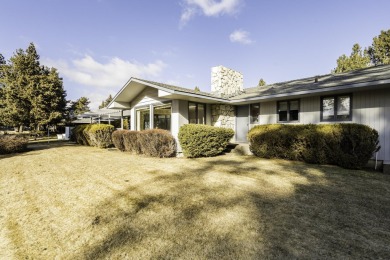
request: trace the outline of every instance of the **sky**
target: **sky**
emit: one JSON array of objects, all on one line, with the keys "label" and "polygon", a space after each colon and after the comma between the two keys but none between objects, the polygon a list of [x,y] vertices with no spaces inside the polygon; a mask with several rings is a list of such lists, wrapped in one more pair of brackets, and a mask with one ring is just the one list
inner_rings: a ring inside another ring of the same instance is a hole
[{"label": "sky", "polygon": [[343,54],[350,55],[354,42],[364,47],[371,45],[373,37],[379,35],[382,30],[390,30],[390,0],[330,0],[324,1],[300,0],[132,0],[0,0],[0,52],[8,60],[18,48],[26,49],[32,41],[38,50],[41,64],[57,68],[63,80],[68,100],[75,100],[84,95],[91,100],[90,108],[95,109],[110,95],[115,95],[132,76],[193,89],[197,86],[203,91],[210,91],[210,79],[211,67],[222,65],[240,72],[244,75],[244,88],[255,87],[261,77],[269,84],[329,73],[336,67],[336,59]]}]

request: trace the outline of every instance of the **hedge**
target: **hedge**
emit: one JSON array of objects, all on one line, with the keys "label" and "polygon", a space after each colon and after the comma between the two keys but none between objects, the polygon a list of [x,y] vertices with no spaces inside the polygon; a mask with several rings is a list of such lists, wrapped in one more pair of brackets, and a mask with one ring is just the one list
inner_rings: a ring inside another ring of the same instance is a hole
[{"label": "hedge", "polygon": [[183,151],[183,154],[187,157],[206,157],[215,156],[222,153],[226,148],[229,142],[234,135],[234,130],[227,128],[223,128],[197,124],[188,124],[182,126],[179,130],[178,138]]},{"label": "hedge", "polygon": [[25,151],[27,149],[28,139],[28,138],[24,136],[12,135],[1,135],[0,138],[0,154],[7,154],[21,152]]},{"label": "hedge", "polygon": [[79,144],[93,146],[101,148],[106,148],[112,146],[112,140],[111,136],[114,130],[114,126],[110,125],[102,124],[91,124],[87,125],[80,125],[75,127],[72,131],[72,139]]},{"label": "hedge", "polygon": [[345,168],[358,169],[364,167],[375,152],[380,149],[377,131],[365,125],[357,124],[352,124],[292,125],[273,124],[256,126],[249,131],[248,136],[251,151],[254,155],[265,158],[278,158],[301,161],[318,164],[334,164]]},{"label": "hedge", "polygon": [[137,131],[121,130],[115,131],[112,136],[115,147],[119,150],[129,152],[136,154],[142,154],[153,157],[171,157],[176,155],[176,142],[174,138],[169,131],[158,129],[154,129],[152,130]]}]

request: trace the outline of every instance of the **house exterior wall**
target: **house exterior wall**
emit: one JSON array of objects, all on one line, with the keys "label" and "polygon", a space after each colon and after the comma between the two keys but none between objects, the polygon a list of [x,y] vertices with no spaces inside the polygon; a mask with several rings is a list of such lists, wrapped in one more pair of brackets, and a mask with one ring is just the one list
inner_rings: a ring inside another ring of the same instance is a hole
[{"label": "house exterior wall", "polygon": [[229,96],[237,94],[243,91],[243,76],[241,73],[225,67],[223,66],[218,66],[211,69],[211,92],[218,95],[223,96]]},{"label": "house exterior wall", "polygon": [[131,103],[131,107],[139,107],[148,105],[153,104],[162,104],[163,101],[166,101],[166,99],[158,97],[158,90],[153,88],[147,87],[149,88],[144,89]]},{"label": "house exterior wall", "polygon": [[[368,125],[378,131],[381,149],[378,153],[378,160],[383,160],[385,164],[390,164],[390,88],[385,89],[377,89],[374,91],[359,91],[352,93],[352,121],[344,121],[344,123],[356,123]],[[340,122],[321,122],[321,96],[300,98],[300,111],[298,124],[315,124],[342,123]],[[269,102],[264,102],[260,104],[260,124],[273,124],[277,123],[277,101],[271,101]]]},{"label": "house exterior wall", "polygon": [[171,132],[174,137],[175,137],[177,145],[177,151],[180,152],[182,151],[178,139],[178,135],[180,127],[185,124],[188,124],[188,101],[184,100],[172,100],[172,105],[171,126]]}]

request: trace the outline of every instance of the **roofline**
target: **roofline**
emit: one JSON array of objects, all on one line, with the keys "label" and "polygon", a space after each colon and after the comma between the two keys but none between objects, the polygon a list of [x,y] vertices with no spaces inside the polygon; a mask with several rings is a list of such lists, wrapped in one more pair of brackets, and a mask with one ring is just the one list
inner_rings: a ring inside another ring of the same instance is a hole
[{"label": "roofline", "polygon": [[259,100],[266,100],[268,99],[284,97],[294,95],[298,96],[299,95],[303,95],[317,93],[327,92],[340,90],[344,90],[358,88],[366,87],[372,85],[379,85],[390,84],[390,79],[385,80],[369,81],[364,82],[351,84],[347,85],[338,86],[325,88],[315,89],[303,90],[305,91],[290,92],[279,94],[268,95],[264,96],[260,96],[248,98],[228,100],[231,101],[228,103],[237,103],[249,101],[254,100],[252,101]]}]

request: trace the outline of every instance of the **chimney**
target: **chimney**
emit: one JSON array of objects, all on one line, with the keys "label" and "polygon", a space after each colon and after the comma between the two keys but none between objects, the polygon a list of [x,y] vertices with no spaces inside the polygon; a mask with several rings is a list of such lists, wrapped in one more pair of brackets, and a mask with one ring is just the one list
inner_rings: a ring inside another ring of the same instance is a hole
[{"label": "chimney", "polygon": [[217,66],[211,68],[211,92],[219,96],[230,96],[238,94],[243,91],[243,76],[241,73],[225,67],[223,66]]}]

